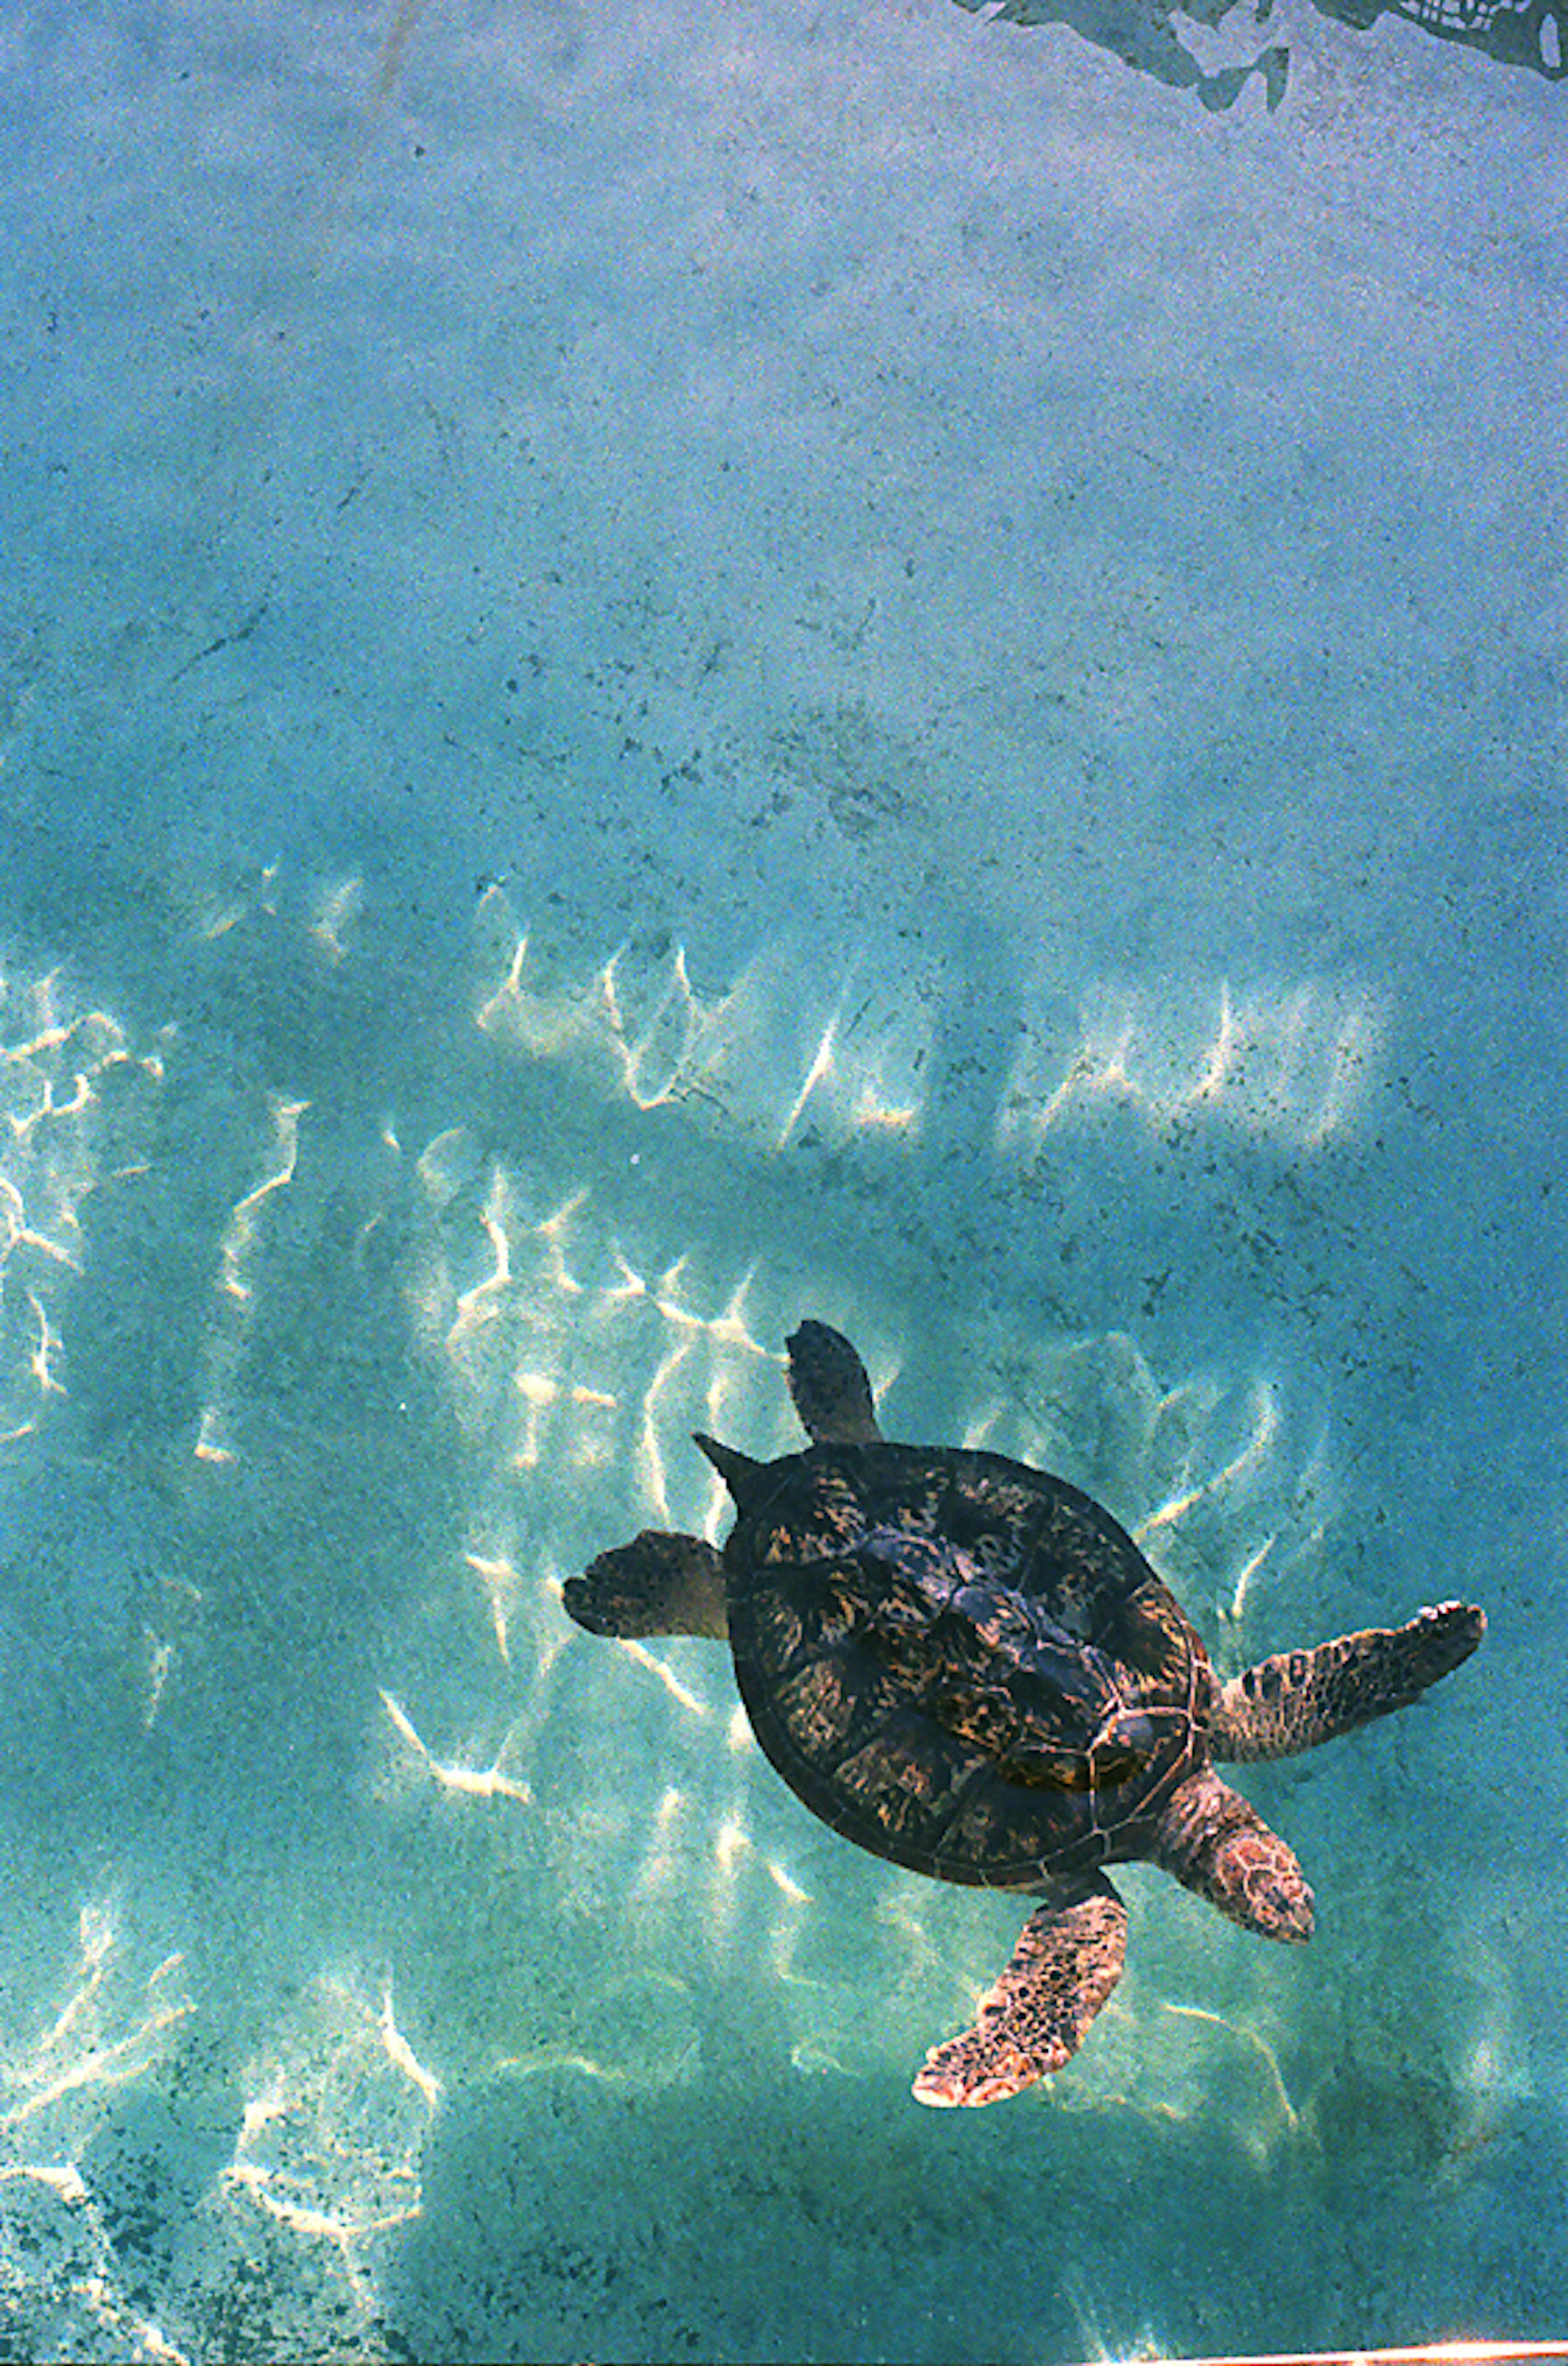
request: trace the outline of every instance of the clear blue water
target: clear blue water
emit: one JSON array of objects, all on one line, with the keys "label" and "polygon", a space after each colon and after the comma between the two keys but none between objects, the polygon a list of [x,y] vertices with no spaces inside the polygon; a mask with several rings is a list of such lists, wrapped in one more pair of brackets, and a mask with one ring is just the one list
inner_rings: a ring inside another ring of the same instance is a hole
[{"label": "clear blue water", "polygon": [[[1,31],[7,228],[0,739],[0,2349],[6,2356],[1069,2360],[1564,2332],[1568,2003],[1562,1977],[1562,378],[1564,128],[1552,80],[1398,18],[1179,26],[1208,77],[1288,43],[1290,76],[1194,90],[1095,24],[1007,26],[946,7],[293,10],[148,6],[16,11]],[[1228,1666],[1462,1592],[1492,1614],[1484,1651],[1418,1712],[1247,1785],[1304,1858],[1321,1906],[1311,1950],[1268,1948],[1137,1870],[1128,1977],[1079,2058],[1045,2090],[976,2114],[920,2112],[908,2082],[1006,1958],[1021,1910],[895,1873],[818,1828],[761,1763],[712,1647],[596,1645],[563,1617],[559,1581],[642,1523],[716,1521],[695,1423],[761,1452],[789,1438],[780,1347],[805,1312],[853,1332],[902,1436],[986,1439],[1086,1483],[1142,1534]]]}]

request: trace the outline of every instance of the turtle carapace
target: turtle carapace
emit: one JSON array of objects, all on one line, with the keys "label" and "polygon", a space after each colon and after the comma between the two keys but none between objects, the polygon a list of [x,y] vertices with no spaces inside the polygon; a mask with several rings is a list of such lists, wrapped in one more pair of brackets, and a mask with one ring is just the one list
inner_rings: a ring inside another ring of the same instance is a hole
[{"label": "turtle carapace", "polygon": [[592,1633],[623,1638],[677,1632],[728,1639],[743,1702],[762,1751],[802,1801],[837,1832],[875,1854],[934,1878],[1022,1892],[1041,1900],[971,2028],[931,2050],[913,2087],[932,2105],[981,2105],[1012,2095],[1069,2060],[1122,1974],[1127,1915],[1105,1868],[1121,1861],[1151,1860],[1249,1931],[1288,1942],[1312,1936],[1314,1898],[1292,1852],[1215,1771],[1215,1762],[1278,1758],[1318,1745],[1408,1704],[1471,1655],[1485,1632],[1481,1610],[1450,1601],[1407,1621],[1272,1658],[1222,1684],[1195,1628],[1132,1539],[1108,1513],[1070,1484],[987,1450],[902,1446],[883,1439],[864,1365],[847,1338],[809,1320],[789,1340],[789,1387],[810,1446],[769,1463],[698,1436],[735,1502],[737,1519],[722,1552],[697,1538],[650,1531],[599,1558],[563,1591],[567,1611]]}]

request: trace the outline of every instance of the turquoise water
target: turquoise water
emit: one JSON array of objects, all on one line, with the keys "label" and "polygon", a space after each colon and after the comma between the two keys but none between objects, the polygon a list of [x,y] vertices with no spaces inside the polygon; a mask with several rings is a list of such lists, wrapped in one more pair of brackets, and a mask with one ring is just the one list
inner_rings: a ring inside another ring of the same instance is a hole
[{"label": "turquoise water", "polygon": [[[172,7],[16,15],[1,35],[9,246],[0,711],[0,2353],[14,2357],[1077,2360],[1568,2332],[1568,2002],[1561,1966],[1562,637],[1563,121],[1550,75],[1391,16],[1360,31],[1296,5],[1267,27],[1179,23],[1205,89],[1169,62],[1167,25],[986,23],[953,7],[634,11]],[[760,1454],[791,1439],[781,1348],[807,1312],[853,1334],[898,1436],[985,1441],[1086,1484],[1142,1538],[1228,1668],[1460,1593],[1489,1608],[1484,1651],[1417,1712],[1246,1783],[1302,1855],[1320,1903],[1311,1950],[1269,1948],[1135,1868],[1128,1976],[1077,2059],[1047,2087],[986,2112],[921,2112],[908,2080],[1006,1960],[1023,1910],[886,1868],[816,1825],[760,1760],[714,1646],[595,1644],[563,1617],[560,1581],[641,1525],[715,1526],[699,1424]]]}]

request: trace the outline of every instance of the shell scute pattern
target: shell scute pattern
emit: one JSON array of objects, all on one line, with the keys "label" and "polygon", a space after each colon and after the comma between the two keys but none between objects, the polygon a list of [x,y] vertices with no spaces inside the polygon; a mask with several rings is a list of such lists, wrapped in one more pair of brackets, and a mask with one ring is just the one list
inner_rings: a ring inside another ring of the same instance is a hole
[{"label": "shell scute pattern", "polygon": [[942,1837],[943,1850],[931,1860],[944,1868],[958,1863],[973,1868],[963,1876],[975,1885],[1020,1887],[1019,1868],[1092,1862],[1092,1831],[1084,1823],[1076,1831],[1077,1846],[1064,1845],[1064,1802],[1046,1803],[1043,1794],[1026,1795],[1023,1805],[1010,1797],[994,1778],[975,1782]]},{"label": "shell scute pattern", "polygon": [[820,1646],[805,1658],[794,1673],[779,1682],[776,1696],[779,1722],[804,1753],[841,1753],[868,1717],[874,1718],[883,1703],[880,1695],[883,1689],[852,1663],[846,1651]]},{"label": "shell scute pattern", "polygon": [[[844,1760],[839,1770],[840,1788],[856,1813],[889,1841],[916,1842],[932,1820],[952,1817],[960,1804],[959,1786],[967,1769],[967,1756],[923,1716],[912,1709],[894,1707],[883,1720],[874,1738]],[[889,1757],[896,1757],[904,1773],[903,1786],[890,1790],[886,1778]]]},{"label": "shell scute pattern", "polygon": [[1021,1884],[1119,1854],[1118,1835],[1168,1789],[1189,1761],[1212,1684],[1201,1642],[1129,1539],[1087,1497],[1002,1457],[969,1449],[913,1449],[883,1443],[846,1449],[817,1446],[774,1468],[765,1506],[741,1515],[726,1549],[731,1630],[742,1695],[759,1739],[790,1783],[827,1822],[909,1868],[979,1884]]}]

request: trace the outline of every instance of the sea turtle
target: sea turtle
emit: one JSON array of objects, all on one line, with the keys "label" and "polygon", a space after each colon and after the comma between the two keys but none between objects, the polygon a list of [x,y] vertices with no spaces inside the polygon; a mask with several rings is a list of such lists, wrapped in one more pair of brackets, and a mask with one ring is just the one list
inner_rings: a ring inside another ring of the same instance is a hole
[{"label": "sea turtle", "polygon": [[1104,1869],[1120,1861],[1151,1860],[1252,1932],[1301,1943],[1314,1931],[1314,1900],[1293,1853],[1218,1775],[1213,1762],[1274,1759],[1317,1745],[1408,1704],[1471,1655],[1485,1632],[1482,1610],[1451,1601],[1407,1621],[1271,1658],[1222,1684],[1195,1628],[1123,1528],[1077,1488],[990,1450],[903,1446],[883,1439],[864,1365],[848,1339],[820,1322],[806,1321],[788,1341],[789,1390],[810,1446],[766,1464],[700,1433],[695,1441],[722,1475],[739,1514],[723,1552],[693,1537],[648,1530],[565,1584],[565,1608],[590,1632],[620,1638],[674,1632],[729,1639],[742,1699],[761,1748],[795,1794],[833,1829],[875,1854],[935,1878],[1027,1893],[1042,1899],[971,2028],[929,2053],[913,2093],[929,2105],[983,2105],[1014,2094],[1069,2060],[1121,1976],[1127,1914]]}]

